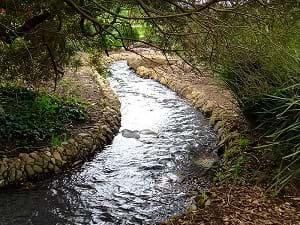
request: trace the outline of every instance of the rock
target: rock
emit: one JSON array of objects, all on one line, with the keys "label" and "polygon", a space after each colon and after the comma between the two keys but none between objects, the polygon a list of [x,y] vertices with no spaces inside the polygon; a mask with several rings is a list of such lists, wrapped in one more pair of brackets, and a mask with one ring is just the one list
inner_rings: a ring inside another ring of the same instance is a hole
[{"label": "rock", "polygon": [[73,144],[75,143],[75,140],[74,139],[70,139],[69,138],[68,143]]},{"label": "rock", "polygon": [[48,166],[50,159],[48,160],[44,159],[43,162],[43,167],[44,169],[48,168]]},{"label": "rock", "polygon": [[219,160],[218,154],[205,152],[200,155],[200,156],[196,161],[195,159],[195,164],[204,168],[209,169],[213,167]]},{"label": "rock", "polygon": [[54,172],[57,173],[59,173],[61,171],[59,167],[55,166],[54,168]]},{"label": "rock", "polygon": [[144,129],[142,130],[138,133],[145,135],[149,135],[158,136],[158,133],[155,132],[149,129]]},{"label": "rock", "polygon": [[55,160],[60,161],[62,161],[62,156],[61,158],[60,152],[59,154],[56,150],[54,153],[53,151],[53,156]]},{"label": "rock", "polygon": [[34,164],[33,169],[36,173],[42,173],[43,172],[43,168],[39,167],[41,166],[35,165]]},{"label": "rock", "polygon": [[48,155],[46,156],[51,157],[51,153],[52,152],[48,151],[43,152],[46,154],[44,155]]},{"label": "rock", "polygon": [[7,164],[6,163],[2,163],[0,169],[0,175],[2,175],[8,168]]},{"label": "rock", "polygon": [[154,164],[156,165],[146,165],[139,167],[139,169],[146,170],[163,170],[165,167],[164,166],[159,164]]},{"label": "rock", "polygon": [[82,140],[82,142],[83,144],[87,146],[85,147],[92,148],[93,143],[93,139],[89,137],[85,138]]},{"label": "rock", "polygon": [[17,170],[16,173],[16,180],[21,180],[23,174],[21,170]]},{"label": "rock", "polygon": [[211,200],[208,199],[205,203],[205,205],[204,203],[205,207],[207,207],[211,205]]},{"label": "rock", "polygon": [[39,157],[38,154],[35,152],[33,152],[29,154],[31,158],[35,159],[36,161]]},{"label": "rock", "polygon": [[24,153],[20,153],[19,156],[22,160],[28,164],[33,164],[35,160],[29,156],[29,154]]},{"label": "rock", "polygon": [[21,166],[21,160],[20,159],[16,159],[14,162],[14,168],[19,169]]},{"label": "rock", "polygon": [[92,150],[93,153],[97,148],[97,145],[93,145]]},{"label": "rock", "polygon": [[68,149],[65,150],[67,156],[73,156],[73,154],[72,150]]},{"label": "rock", "polygon": [[50,163],[49,162],[48,169],[51,171],[55,170],[54,169],[54,165]]},{"label": "rock", "polygon": [[44,160],[42,158],[38,158],[35,163],[35,165],[37,165],[43,167],[44,163]]},{"label": "rock", "polygon": [[50,159],[50,160],[53,165],[57,164],[56,163],[55,159],[53,158]]},{"label": "rock", "polygon": [[41,159],[42,157],[44,161],[48,161],[49,162],[51,157],[51,153],[50,156],[44,153],[42,154],[41,155]]},{"label": "rock", "polygon": [[79,135],[78,133],[78,137],[84,137],[91,136],[89,134],[85,133],[80,133]]},{"label": "rock", "polygon": [[26,171],[28,176],[30,177],[34,175],[35,173],[33,169],[30,165],[26,165],[25,168]]},{"label": "rock", "polygon": [[9,180],[10,182],[14,182],[16,178],[16,169],[14,168],[13,167],[10,171],[9,176]]},{"label": "rock", "polygon": [[125,129],[121,131],[122,136],[127,138],[131,138],[138,139],[140,138],[140,135],[139,135],[137,130],[132,131],[127,129]]},{"label": "rock", "polygon": [[5,185],[5,181],[4,180],[0,180],[0,188],[4,187]]}]

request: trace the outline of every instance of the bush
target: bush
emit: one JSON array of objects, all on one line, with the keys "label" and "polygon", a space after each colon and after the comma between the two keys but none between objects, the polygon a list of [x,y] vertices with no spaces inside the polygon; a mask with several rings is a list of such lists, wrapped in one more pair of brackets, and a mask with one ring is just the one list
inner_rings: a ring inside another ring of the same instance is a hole
[{"label": "bush", "polygon": [[25,146],[28,147],[43,144],[50,141],[52,136],[65,132],[66,128],[75,121],[82,121],[87,118],[87,114],[80,102],[72,99],[65,99],[40,93],[26,89],[22,87],[4,86],[0,86],[0,103],[1,107],[0,122],[0,144],[4,150],[8,150],[12,148]]}]

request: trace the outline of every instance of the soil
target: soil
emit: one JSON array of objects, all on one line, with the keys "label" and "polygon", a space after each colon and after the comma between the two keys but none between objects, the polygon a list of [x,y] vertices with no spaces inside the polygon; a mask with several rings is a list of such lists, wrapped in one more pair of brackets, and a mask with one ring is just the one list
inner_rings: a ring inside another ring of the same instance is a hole
[{"label": "soil", "polygon": [[299,212],[300,206],[300,198],[295,195],[285,195],[275,198],[271,198],[266,197],[264,190],[258,187],[229,186],[225,187],[216,187],[211,189],[207,194],[208,197],[206,201],[202,201],[200,205],[198,200],[198,209],[185,214],[185,215],[176,216],[164,222],[159,223],[158,225],[217,225],[226,224],[269,225],[273,224],[280,225],[295,225],[300,224],[300,216]]}]

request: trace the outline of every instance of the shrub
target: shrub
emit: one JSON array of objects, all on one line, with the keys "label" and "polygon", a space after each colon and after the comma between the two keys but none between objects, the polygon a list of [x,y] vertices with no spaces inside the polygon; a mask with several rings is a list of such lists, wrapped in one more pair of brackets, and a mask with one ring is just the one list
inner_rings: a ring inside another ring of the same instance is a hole
[{"label": "shrub", "polygon": [[2,148],[7,150],[11,148],[44,144],[46,142],[50,141],[51,137],[64,132],[69,125],[76,121],[80,122],[88,118],[81,103],[73,99],[65,99],[40,93],[26,89],[22,87],[4,86],[0,86],[0,103],[2,110],[0,117],[0,141]]}]

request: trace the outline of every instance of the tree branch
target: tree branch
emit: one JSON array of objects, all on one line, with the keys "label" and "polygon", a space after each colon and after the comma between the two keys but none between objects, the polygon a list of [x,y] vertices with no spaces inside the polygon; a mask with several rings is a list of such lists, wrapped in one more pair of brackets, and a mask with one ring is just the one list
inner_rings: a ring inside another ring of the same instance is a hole
[{"label": "tree branch", "polygon": [[24,36],[26,34],[30,32],[35,29],[38,25],[51,18],[53,18],[53,15],[49,12],[45,12],[45,13],[35,16],[32,18],[28,20],[20,27],[15,30],[11,29],[12,30],[7,29],[7,27],[1,24],[0,25],[0,39],[6,43],[8,44],[12,44],[14,40],[18,37]]}]

